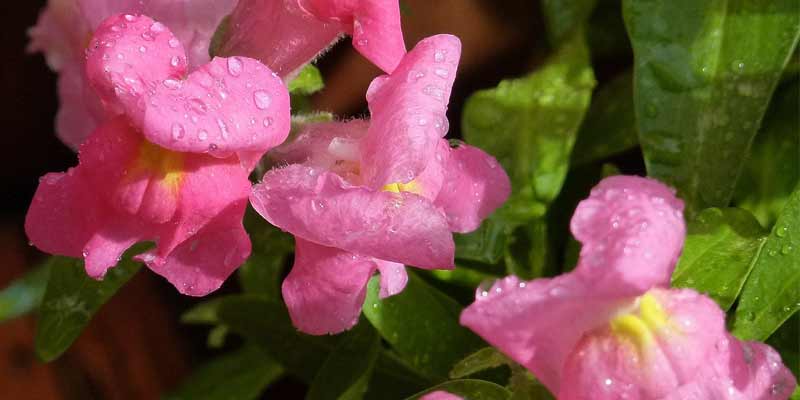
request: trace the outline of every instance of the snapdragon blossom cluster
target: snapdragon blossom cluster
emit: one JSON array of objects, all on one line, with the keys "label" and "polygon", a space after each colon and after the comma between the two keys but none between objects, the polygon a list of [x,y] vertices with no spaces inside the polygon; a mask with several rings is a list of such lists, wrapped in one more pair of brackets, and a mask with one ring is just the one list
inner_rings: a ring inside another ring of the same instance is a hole
[{"label": "snapdragon blossom cluster", "polygon": [[[283,283],[283,294],[294,324],[305,333],[339,333],[357,322],[369,277],[379,270],[383,297],[401,292],[407,281],[405,265],[431,269],[453,269],[455,248],[451,232],[470,232],[509,196],[510,180],[495,159],[475,147],[443,139],[448,131],[447,107],[460,56],[460,41],[452,35],[429,36],[406,53],[397,1],[243,1],[215,5],[203,19],[188,17],[205,3],[183,2],[179,11],[168,1],[113,2],[75,0],[54,2],[33,31],[34,49],[44,49],[63,78],[91,88],[89,101],[62,108],[61,114],[72,120],[92,113],[98,126],[83,139],[91,124],[56,124],[62,138],[79,148],[79,165],[67,172],[44,175],[26,217],[26,231],[33,245],[49,253],[84,258],[87,274],[99,279],[118,262],[123,252],[138,241],[155,242],[155,248],[135,257],[169,280],[183,294],[201,296],[216,290],[249,255],[252,246],[241,222],[248,200],[265,219],[296,237],[296,255],[292,271]],[[344,34],[352,35],[354,47],[387,73],[373,80],[367,94],[371,119],[303,124],[287,143],[290,127],[289,95],[285,83],[303,66]],[[53,24],[61,18],[84,21],[91,35],[79,58],[69,36],[56,36],[56,29],[70,29],[66,24]],[[274,148],[268,157],[281,166],[267,172],[254,188],[248,178],[266,152]],[[213,23],[221,23],[219,52],[227,57],[206,57]],[[197,35],[173,35],[171,26],[140,13],[160,10],[174,19],[176,32],[193,32]],[[92,23],[103,10],[112,14],[96,25]],[[65,48],[72,49],[69,59],[53,55]],[[62,90],[62,101],[75,94]],[[193,46],[187,55],[183,45]]]}]

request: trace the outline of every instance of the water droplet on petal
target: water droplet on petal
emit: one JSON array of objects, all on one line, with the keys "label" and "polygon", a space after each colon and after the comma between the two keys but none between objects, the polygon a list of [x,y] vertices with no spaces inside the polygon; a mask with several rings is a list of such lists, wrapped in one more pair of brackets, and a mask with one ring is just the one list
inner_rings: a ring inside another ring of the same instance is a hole
[{"label": "water droplet on petal", "polygon": [[178,89],[183,85],[180,81],[173,79],[170,78],[163,81],[163,85],[168,88],[173,90]]},{"label": "water droplet on petal", "polygon": [[174,48],[178,47],[180,44],[180,42],[175,38],[171,38],[168,42],[169,47]]},{"label": "water droplet on petal", "polygon": [[269,127],[272,123],[273,121],[271,117],[270,117],[263,119],[263,126],[265,127]]},{"label": "water droplet on petal", "polygon": [[153,41],[154,39],[154,38],[151,33],[147,32],[143,32],[141,35],[142,39],[143,39],[146,41]]},{"label": "water droplet on petal", "polygon": [[172,129],[172,135],[175,140],[179,140],[183,138],[185,135],[185,130],[183,126],[179,123],[174,123],[172,126],[171,131]]},{"label": "water droplet on petal", "polygon": [[208,136],[208,132],[204,130],[200,130],[198,133],[198,138],[200,141],[204,141],[206,140]]},{"label": "water droplet on petal", "polygon": [[132,15],[128,14],[126,14],[125,16],[124,14],[124,19],[130,22],[132,22],[136,20],[136,17]]},{"label": "water droplet on petal", "polygon": [[139,48],[139,52],[142,53],[146,53],[147,49],[146,46],[140,46]]},{"label": "water droplet on petal", "polygon": [[180,63],[180,57],[176,56],[172,57],[170,64],[174,67],[178,67]]},{"label": "water droplet on petal", "polygon": [[436,68],[434,71],[434,73],[438,76],[442,78],[446,78],[449,76],[449,72],[447,69],[441,68]]},{"label": "water droplet on petal", "polygon": [[433,85],[428,85],[423,89],[423,93],[439,100],[443,100],[444,98],[444,90],[440,88]]},{"label": "water droplet on petal", "polygon": [[232,57],[227,59],[227,63],[228,71],[230,75],[235,77],[240,75],[243,69],[243,65],[241,61],[238,57]]},{"label": "water droplet on petal", "polygon": [[154,22],[150,27],[150,30],[157,33],[163,32],[166,28],[165,27],[162,23],[158,22]]},{"label": "water droplet on petal", "polygon": [[271,102],[271,97],[267,92],[262,90],[258,90],[253,93],[253,99],[256,107],[262,110],[266,109],[270,106]]},{"label": "water droplet on petal", "polygon": [[437,49],[434,53],[434,61],[438,63],[439,62],[443,62],[445,59],[446,52],[445,50]]}]

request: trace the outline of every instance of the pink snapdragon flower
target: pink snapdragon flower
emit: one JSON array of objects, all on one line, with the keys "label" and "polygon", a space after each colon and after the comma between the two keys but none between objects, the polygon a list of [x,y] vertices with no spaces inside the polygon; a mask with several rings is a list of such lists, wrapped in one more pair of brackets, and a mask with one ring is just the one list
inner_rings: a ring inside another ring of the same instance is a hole
[{"label": "pink snapdragon flower", "polygon": [[208,48],[212,36],[222,18],[231,12],[237,0],[49,0],[47,7],[43,10],[36,25],[29,30],[30,41],[28,51],[43,52],[51,69],[58,73],[58,86],[60,109],[56,117],[56,131],[59,138],[71,148],[77,150],[79,146],[98,125],[118,114],[118,110],[104,107],[91,89],[85,77],[85,50],[93,33],[106,17],[121,13],[150,15],[171,28],[175,35],[188,49],[188,62],[190,67],[195,68],[209,61]]},{"label": "pink snapdragon flower", "polygon": [[248,177],[256,158],[285,139],[290,126],[288,93],[280,78],[256,60],[243,58],[215,59],[187,75],[187,59],[181,42],[162,24],[147,17],[128,14],[113,16],[101,23],[91,41],[86,63],[88,80],[106,105],[121,114],[100,125],[79,149],[80,164],[66,173],[50,173],[42,178],[26,218],[25,229],[33,245],[49,253],[84,258],[87,274],[99,280],[129,246],[141,241],[155,241],[158,247],[139,256],[152,270],[168,279],[181,293],[200,296],[215,290],[250,254],[250,241],[241,224],[251,186]]},{"label": "pink snapdragon flower", "polygon": [[297,245],[294,266],[283,284],[282,291],[294,324],[302,331],[313,334],[336,333],[347,329],[356,323],[365,297],[367,280],[378,269],[381,274],[381,298],[395,294],[404,288],[407,278],[403,264],[429,269],[454,267],[454,245],[451,232],[466,232],[476,229],[482,220],[505,201],[511,191],[508,178],[495,159],[478,149],[464,144],[452,148],[443,137],[447,132],[446,109],[460,54],[460,42],[455,36],[439,35],[423,40],[403,58],[394,73],[375,78],[367,93],[372,120],[309,124],[293,141],[270,152],[279,162],[289,164],[266,173],[251,195],[251,204],[267,221],[295,235]]},{"label": "pink snapdragon flower", "polygon": [[462,312],[461,322],[528,369],[561,400],[594,399],[707,399],[787,399],[795,387],[794,377],[782,364],[779,355],[766,344],[739,341],[726,331],[723,312],[711,299],[692,290],[666,288],[683,244],[685,230],[682,214],[683,205],[666,186],[646,178],[619,176],[605,179],[593,190],[591,196],[579,204],[571,223],[572,233],[584,245],[575,271],[553,278],[523,282],[512,276],[496,282],[491,289],[477,291],[477,301]]},{"label": "pink snapdragon flower", "polygon": [[420,400],[462,400],[462,398],[458,396],[452,394],[448,392],[439,390],[434,392],[429,393],[421,397]]},{"label": "pink snapdragon flower", "polygon": [[352,36],[355,49],[384,71],[390,74],[405,54],[406,50],[401,28],[399,0],[241,0],[233,12],[220,49],[220,55],[242,55],[258,59],[283,77],[289,76],[331,45],[344,33]]}]

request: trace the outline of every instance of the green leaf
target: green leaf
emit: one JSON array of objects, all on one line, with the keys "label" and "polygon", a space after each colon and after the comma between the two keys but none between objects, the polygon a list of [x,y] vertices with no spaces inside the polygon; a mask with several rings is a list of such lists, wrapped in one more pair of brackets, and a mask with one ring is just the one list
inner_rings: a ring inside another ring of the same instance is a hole
[{"label": "green leaf", "polygon": [[471,354],[455,364],[449,374],[450,378],[455,379],[461,378],[489,369],[499,367],[509,363],[509,359],[503,354],[493,347],[486,347]]},{"label": "green leaf", "polygon": [[467,400],[500,400],[509,399],[511,394],[508,390],[496,384],[491,382],[473,379],[463,379],[450,381],[440,384],[408,398],[407,400],[417,400],[426,394],[438,391],[444,391],[461,397]]},{"label": "green leaf", "polygon": [[454,238],[456,246],[456,258],[458,259],[474,261],[491,264],[496,264],[502,259],[508,234],[506,224],[494,218],[490,217],[484,221],[477,230],[468,234],[455,234]]},{"label": "green leaf", "polygon": [[741,178],[738,183],[734,201],[741,207],[752,211],[764,226],[773,226],[783,206],[800,180],[800,120],[797,116],[797,112],[800,108],[800,81],[796,80],[778,90],[773,98],[764,120],[762,128],[755,139],[750,156],[745,165]]},{"label": "green leaf", "polygon": [[634,48],[634,97],[638,129],[649,175],[675,186],[686,203],[689,216],[707,207],[724,207],[728,205],[752,140],[783,69],[796,44],[800,30],[798,22],[800,11],[795,0],[777,0],[766,2],[758,0],[624,0],[623,8],[626,25]]},{"label": "green leaf", "polygon": [[572,167],[593,163],[633,148],[638,145],[633,99],[633,80],[632,71],[626,71],[598,89],[593,97],[591,105],[578,133],[572,154]]},{"label": "green leaf", "polygon": [[342,335],[342,339],[321,367],[309,389],[306,399],[311,400],[361,399],[365,392],[381,348],[379,335],[369,323],[363,321],[351,330]]},{"label": "green leaf", "polygon": [[554,396],[525,368],[518,364],[512,362],[511,366],[512,374],[509,385],[512,392],[511,400],[554,400]]},{"label": "green leaf", "polygon": [[296,77],[289,82],[288,89],[291,94],[310,95],[324,88],[324,83],[320,71],[313,64],[306,64],[300,71]]},{"label": "green leaf", "polygon": [[94,314],[131,278],[140,270],[141,264],[132,260],[130,255],[142,253],[142,246],[136,246],[129,250],[118,265],[108,270],[103,280],[97,281],[87,276],[82,260],[55,256],[50,264],[50,275],[40,309],[35,340],[35,350],[38,357],[47,362],[54,360],[66,351],[89,322]]},{"label": "green leaf", "polygon": [[782,325],[789,317],[800,309],[800,188],[797,188],[785,206],[756,260],[752,272],[744,286],[735,316],[733,333],[742,339],[763,341]]},{"label": "green leaf", "polygon": [[251,239],[252,245],[252,254],[238,270],[238,275],[243,291],[247,293],[256,293],[275,299],[280,299],[280,288],[283,271],[289,256],[294,250],[293,246],[294,242],[293,237],[268,223],[250,207],[244,218],[245,227]]},{"label": "green leaf", "polygon": [[164,397],[165,400],[243,400],[256,399],[266,389],[268,385],[277,380],[283,373],[283,368],[271,358],[257,347],[252,345],[246,345],[240,349],[216,358],[199,367],[172,393]]},{"label": "green leaf", "polygon": [[551,43],[557,45],[567,38],[571,32],[579,30],[589,18],[596,4],[596,0],[543,0],[542,4]]},{"label": "green leaf", "polygon": [[510,176],[516,199],[511,199],[507,207],[512,207],[518,202],[529,208],[532,203],[548,204],[558,194],[568,169],[570,155],[578,128],[588,107],[595,82],[582,32],[578,32],[572,36],[544,66],[523,78],[502,81],[497,88],[478,91],[469,98],[465,105],[462,127],[465,139],[470,143],[487,151],[498,159]]},{"label": "green leaf", "polygon": [[277,301],[260,296],[244,295],[223,297],[217,305],[216,314],[220,322],[242,336],[265,349],[271,356],[287,368],[287,370],[307,382],[311,382],[316,373],[326,360],[328,354],[336,347],[337,337],[321,336],[313,336],[300,333],[295,329],[284,306]]},{"label": "green leaf", "polygon": [[471,332],[459,324],[458,320],[461,308],[455,301],[438,291],[410,272],[408,284],[402,293],[382,300],[378,297],[379,283],[377,277],[370,280],[363,313],[385,340],[391,344],[398,354],[424,375],[436,380],[446,378],[453,364],[472,352],[484,346],[481,340]]},{"label": "green leaf", "polygon": [[50,266],[56,259],[52,258],[46,262],[36,267],[29,271],[23,276],[15,280],[8,286],[0,292],[0,322],[6,321],[28,313],[39,307],[48,281]]},{"label": "green leaf", "polygon": [[209,53],[209,57],[213,59],[216,56],[220,55],[220,50],[222,46],[228,30],[230,26],[230,15],[226,15],[220,22],[211,38],[208,51]]},{"label": "green leaf", "polygon": [[685,245],[679,262],[672,277],[672,285],[678,287],[689,287],[708,294],[725,310],[729,309],[741,290],[751,270],[768,233],[748,211],[732,208],[723,209],[713,208],[702,211],[688,226]]},{"label": "green leaf", "polygon": [[[283,303],[276,300],[254,295],[232,295],[222,298],[217,305],[216,313],[220,322],[260,347],[286,368],[288,372],[306,382],[311,383],[326,361],[339,344],[340,336],[312,336],[298,332],[291,323],[288,313]],[[383,389],[385,393],[397,393],[401,395],[413,393],[430,382],[390,354],[381,352],[376,363],[369,389]],[[367,398],[380,398],[367,392]]]},{"label": "green leaf", "polygon": [[771,346],[778,351],[781,356],[783,363],[791,370],[795,377],[800,377],[800,314],[795,314],[784,324],[767,340],[767,344]]}]

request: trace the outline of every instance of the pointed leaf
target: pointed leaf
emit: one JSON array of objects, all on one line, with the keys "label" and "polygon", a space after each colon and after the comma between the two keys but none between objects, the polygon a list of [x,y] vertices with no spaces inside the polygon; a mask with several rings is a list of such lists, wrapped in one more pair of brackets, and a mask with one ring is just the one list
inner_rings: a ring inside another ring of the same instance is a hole
[{"label": "pointed leaf", "polygon": [[552,44],[556,45],[560,43],[569,36],[569,33],[581,28],[588,19],[592,12],[596,4],[596,0],[543,0],[542,4],[549,36]]},{"label": "pointed leaf", "polygon": [[689,215],[708,207],[723,207],[728,205],[750,145],[784,67],[796,44],[800,30],[800,9],[795,0],[778,0],[767,2],[756,0],[722,0],[706,1],[684,0],[624,0],[623,8],[626,25],[634,48],[634,97],[640,138],[649,175],[662,180],[678,188],[680,196],[686,201]]},{"label": "pointed leaf", "polygon": [[364,314],[385,340],[391,344],[400,356],[406,360],[421,373],[433,379],[445,379],[453,364],[467,355],[484,346],[483,342],[474,334],[459,324],[458,319],[461,308],[456,302],[423,281],[413,273],[409,271],[409,280],[403,293],[383,299],[378,296],[379,282],[377,278],[370,279],[367,296],[364,306]]},{"label": "pointed leaf", "polygon": [[84,269],[82,260],[63,257],[54,257],[50,265],[50,275],[40,309],[35,340],[35,350],[38,357],[45,361],[53,361],[66,351],[86,326],[97,311],[131,278],[140,270],[141,264],[132,260],[130,255],[141,253],[142,246],[134,246],[116,267],[109,269],[103,281],[96,281],[87,275]]},{"label": "pointed leaf", "polygon": [[509,363],[509,359],[503,354],[493,347],[486,347],[475,352],[466,357],[454,365],[449,375],[453,379],[462,378],[490,368],[495,368]]},{"label": "pointed leaf", "polygon": [[800,309],[800,187],[794,191],[784,208],[756,260],[752,272],[744,286],[735,316],[733,333],[743,339],[764,341],[790,317]]},{"label": "pointed leaf", "polygon": [[351,330],[345,333],[337,346],[331,353],[317,374],[309,389],[306,400],[329,400],[343,399],[352,400],[361,399],[365,392],[380,350],[380,337],[373,327],[366,321],[363,321]]},{"label": "pointed leaf", "polygon": [[678,287],[689,287],[708,294],[725,310],[729,309],[741,290],[756,260],[767,233],[749,212],[740,209],[728,208],[724,209],[712,208],[703,211],[687,228],[687,236],[681,257],[672,277],[672,285]]},{"label": "pointed leaf", "polygon": [[46,288],[50,266],[53,262],[54,258],[50,258],[43,264],[32,269],[23,276],[15,280],[0,292],[0,322],[6,321],[28,313],[39,307]]}]

